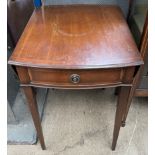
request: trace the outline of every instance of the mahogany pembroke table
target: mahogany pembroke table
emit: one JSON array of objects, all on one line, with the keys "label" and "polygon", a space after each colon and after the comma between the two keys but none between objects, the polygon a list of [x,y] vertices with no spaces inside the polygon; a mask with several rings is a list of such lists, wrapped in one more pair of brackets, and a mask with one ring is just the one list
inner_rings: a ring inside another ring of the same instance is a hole
[{"label": "mahogany pembroke table", "polygon": [[51,88],[60,89],[92,89],[114,87],[121,87],[118,98],[113,135],[112,150],[115,149],[116,144],[119,133],[120,127],[125,125],[126,116],[131,102],[133,81],[140,66],[144,63],[134,41],[125,19],[119,7],[110,5],[67,5],[65,6],[45,6],[35,9],[18,43],[12,55],[9,60],[9,64],[15,66],[20,80],[21,86],[23,89],[27,98],[35,127],[41,144],[42,150],[46,148],[45,146],[42,129],[33,87]]}]

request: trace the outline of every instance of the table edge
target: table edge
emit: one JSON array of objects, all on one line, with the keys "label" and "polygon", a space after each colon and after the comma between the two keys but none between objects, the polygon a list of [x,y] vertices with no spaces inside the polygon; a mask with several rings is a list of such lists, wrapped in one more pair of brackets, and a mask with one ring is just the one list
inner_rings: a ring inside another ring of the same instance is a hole
[{"label": "table edge", "polygon": [[143,60],[141,60],[134,62],[129,63],[117,64],[101,65],[53,65],[43,64],[45,65],[41,64],[35,64],[20,62],[10,60],[9,59],[8,64],[16,66],[26,67],[39,68],[55,69],[104,69],[117,68],[130,67],[135,66],[139,66],[144,64]]}]

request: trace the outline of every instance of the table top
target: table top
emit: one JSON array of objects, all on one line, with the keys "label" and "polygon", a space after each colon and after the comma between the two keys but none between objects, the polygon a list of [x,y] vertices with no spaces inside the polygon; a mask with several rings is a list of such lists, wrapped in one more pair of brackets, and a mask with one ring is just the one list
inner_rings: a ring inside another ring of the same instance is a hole
[{"label": "table top", "polygon": [[44,68],[62,68],[66,69],[97,68],[112,68],[139,65],[143,63],[140,55],[132,36],[122,12],[119,7],[115,6],[79,5],[69,5],[65,6],[48,6],[37,9],[35,9],[9,61],[10,64],[24,66]]}]

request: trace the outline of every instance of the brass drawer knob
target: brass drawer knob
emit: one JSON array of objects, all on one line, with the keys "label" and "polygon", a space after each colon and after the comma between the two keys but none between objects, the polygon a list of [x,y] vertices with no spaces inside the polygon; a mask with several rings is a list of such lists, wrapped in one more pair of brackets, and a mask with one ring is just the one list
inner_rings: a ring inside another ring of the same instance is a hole
[{"label": "brass drawer knob", "polygon": [[71,82],[74,83],[75,83],[75,84],[80,82],[80,76],[77,74],[72,74],[70,77]]}]

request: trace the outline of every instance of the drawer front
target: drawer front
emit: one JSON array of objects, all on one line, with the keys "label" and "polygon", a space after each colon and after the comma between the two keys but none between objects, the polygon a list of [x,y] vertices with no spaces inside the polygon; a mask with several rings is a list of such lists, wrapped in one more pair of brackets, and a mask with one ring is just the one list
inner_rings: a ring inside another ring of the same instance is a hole
[{"label": "drawer front", "polygon": [[110,84],[119,83],[122,81],[123,69],[104,69],[82,70],[70,70],[64,69],[66,70],[48,69],[43,69],[33,68],[29,68],[28,71],[30,78],[31,83],[33,84],[37,84],[55,86],[70,86],[74,87],[79,86],[91,86],[106,85]]}]

